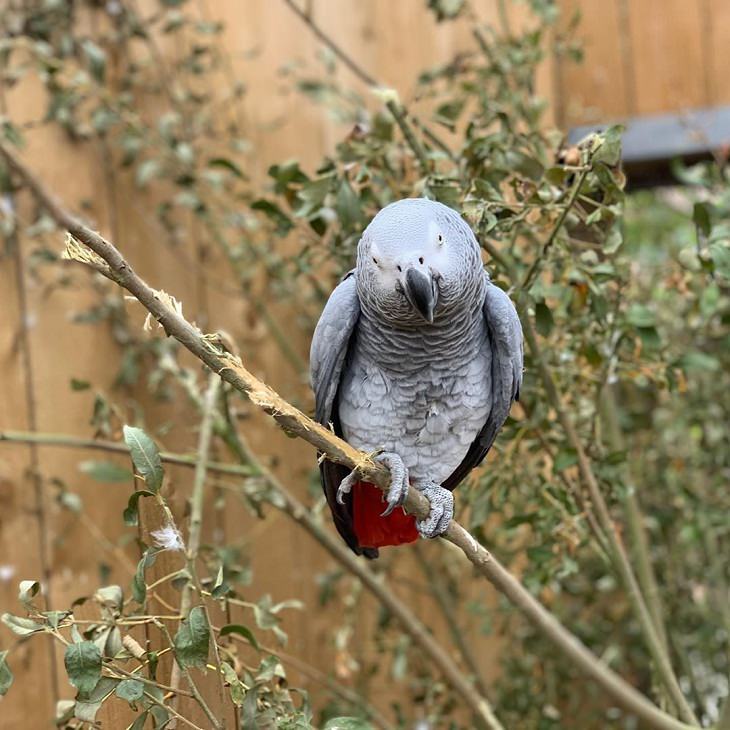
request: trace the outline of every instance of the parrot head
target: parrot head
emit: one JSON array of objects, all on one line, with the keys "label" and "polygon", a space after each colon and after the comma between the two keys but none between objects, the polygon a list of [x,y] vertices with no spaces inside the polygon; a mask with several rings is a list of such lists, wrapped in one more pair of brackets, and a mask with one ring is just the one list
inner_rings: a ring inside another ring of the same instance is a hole
[{"label": "parrot head", "polygon": [[424,199],[404,199],[388,205],[375,216],[364,232],[358,246],[356,276],[360,301],[378,316],[392,324],[413,325],[434,324],[456,308],[469,305],[476,291],[481,290],[482,266],[479,247],[471,230],[457,212],[440,203]]}]

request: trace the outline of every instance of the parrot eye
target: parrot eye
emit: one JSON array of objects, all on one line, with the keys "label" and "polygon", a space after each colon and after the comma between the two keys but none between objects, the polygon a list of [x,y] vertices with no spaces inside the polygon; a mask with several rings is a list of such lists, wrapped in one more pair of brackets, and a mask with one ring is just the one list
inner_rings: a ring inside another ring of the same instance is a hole
[{"label": "parrot eye", "polygon": [[402,269],[400,265],[398,265],[397,268],[398,271],[401,272],[402,272]]},{"label": "parrot eye", "polygon": [[443,238],[441,234],[438,234],[438,241],[439,243],[443,243]]},{"label": "parrot eye", "polygon": [[378,262],[377,260],[374,256],[372,259],[373,263],[375,263],[377,266]]},{"label": "parrot eye", "polygon": [[423,257],[419,257],[419,264],[423,265],[422,264],[424,263],[424,259]]}]

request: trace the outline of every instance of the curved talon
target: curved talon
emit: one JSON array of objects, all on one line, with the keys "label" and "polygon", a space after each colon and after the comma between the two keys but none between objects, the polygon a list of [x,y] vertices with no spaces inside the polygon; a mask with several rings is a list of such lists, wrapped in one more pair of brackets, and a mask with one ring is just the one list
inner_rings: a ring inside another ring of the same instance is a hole
[{"label": "curved talon", "polygon": [[345,495],[349,494],[358,480],[358,476],[356,470],[352,470],[341,482],[336,493],[336,500],[339,505],[344,505],[344,499]]},{"label": "curved talon", "polygon": [[376,461],[383,464],[389,469],[391,476],[391,483],[386,497],[387,507],[381,515],[381,517],[385,517],[392,513],[397,506],[402,506],[407,496],[409,486],[408,471],[400,456],[397,454],[389,452],[384,452],[375,457]]},{"label": "curved talon", "polygon": [[419,533],[423,538],[430,539],[437,537],[446,531],[454,513],[454,501],[453,494],[439,485],[432,482],[421,485],[416,485],[420,492],[429,499],[431,509],[428,517],[423,520],[416,520],[416,526]]}]

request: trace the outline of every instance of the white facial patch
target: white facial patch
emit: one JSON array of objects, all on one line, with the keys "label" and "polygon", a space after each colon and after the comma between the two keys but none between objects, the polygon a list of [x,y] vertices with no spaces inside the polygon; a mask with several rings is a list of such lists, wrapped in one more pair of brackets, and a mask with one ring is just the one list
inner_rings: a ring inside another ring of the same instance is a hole
[{"label": "white facial patch", "polygon": [[378,247],[375,241],[371,239],[369,247],[370,256],[377,262],[380,263],[380,259],[382,256]]},{"label": "white facial patch", "polygon": [[441,272],[445,271],[448,265],[449,249],[448,242],[441,227],[434,221],[430,221],[428,228],[428,243],[427,260],[429,265],[434,271]]}]

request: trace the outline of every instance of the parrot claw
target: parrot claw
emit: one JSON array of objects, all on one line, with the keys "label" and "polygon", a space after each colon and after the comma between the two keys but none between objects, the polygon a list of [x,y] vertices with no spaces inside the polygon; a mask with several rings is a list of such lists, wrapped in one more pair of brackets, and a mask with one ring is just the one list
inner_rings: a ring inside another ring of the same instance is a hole
[{"label": "parrot claw", "polygon": [[336,494],[336,500],[338,504],[343,505],[345,504],[345,495],[349,494],[358,480],[358,476],[356,470],[354,470],[341,481]]},{"label": "parrot claw", "polygon": [[414,485],[429,500],[431,508],[429,515],[425,520],[416,520],[416,526],[421,537],[431,539],[442,535],[447,529],[454,514],[454,501],[453,494],[448,490],[435,483],[431,482],[421,485]]},{"label": "parrot claw", "polygon": [[389,469],[391,476],[391,483],[386,497],[387,507],[381,515],[382,518],[392,513],[397,506],[402,506],[407,496],[409,485],[408,471],[400,456],[398,454],[390,452],[384,452],[375,457],[375,461],[383,464]]}]

